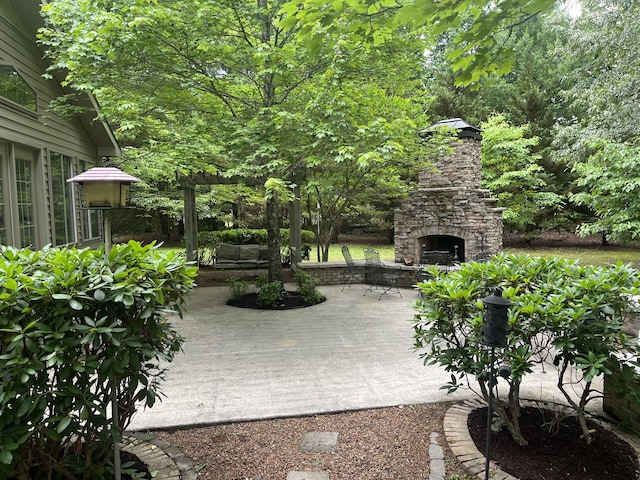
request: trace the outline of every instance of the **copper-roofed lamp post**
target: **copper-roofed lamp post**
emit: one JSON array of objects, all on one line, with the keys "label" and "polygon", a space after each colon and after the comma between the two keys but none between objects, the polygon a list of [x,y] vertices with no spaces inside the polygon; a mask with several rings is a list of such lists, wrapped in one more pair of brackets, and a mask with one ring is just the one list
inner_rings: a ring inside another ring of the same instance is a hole
[{"label": "copper-roofed lamp post", "polygon": [[[482,299],[482,301],[486,307],[484,315],[485,324],[483,328],[483,343],[491,348],[489,384],[489,395],[487,419],[487,426],[485,456],[485,480],[489,480],[490,453],[491,447],[491,426],[493,414],[493,410],[494,388],[496,384],[495,359],[495,348],[506,346],[507,319],[508,309],[513,303],[502,296],[502,289],[496,288],[493,294]],[[509,377],[511,372],[509,367],[500,367],[499,374],[505,378]]]},{"label": "copper-roofed lamp post", "polygon": [[[103,225],[105,252],[108,256],[112,246],[111,229],[111,209],[126,208],[130,184],[141,182],[138,178],[132,176],[115,167],[95,167],[67,180],[67,182],[80,184],[82,187],[83,207],[87,209],[104,210]],[[112,381],[112,395],[111,400],[113,429],[121,435],[118,419],[117,388],[119,382],[115,377]],[[114,480],[121,480],[120,451],[119,442],[114,441]]]},{"label": "copper-roofed lamp post", "polygon": [[82,185],[82,193],[84,198],[83,207],[89,209],[104,210],[103,224],[105,251],[108,255],[112,245],[111,234],[111,223],[110,210],[118,208],[127,208],[127,198],[130,185],[134,183],[140,182],[140,179],[132,176],[115,167],[95,167],[67,180],[67,182],[76,183]]}]

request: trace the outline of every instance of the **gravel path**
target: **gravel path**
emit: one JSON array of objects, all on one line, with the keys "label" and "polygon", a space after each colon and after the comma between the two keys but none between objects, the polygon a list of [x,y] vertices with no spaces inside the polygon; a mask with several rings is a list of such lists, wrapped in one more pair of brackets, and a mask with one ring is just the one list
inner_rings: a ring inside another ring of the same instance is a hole
[{"label": "gravel path", "polygon": [[[431,459],[428,451],[437,452],[436,441],[443,449],[446,478],[456,473],[464,480],[465,472],[446,444],[443,429],[442,420],[449,403],[435,403],[412,406],[392,407],[343,413],[236,423],[166,432],[154,432],[155,436],[163,439],[180,448],[200,471],[200,480],[283,480],[292,472],[328,472],[330,480],[434,480],[442,478],[437,471],[430,472]],[[307,453],[300,451],[300,441],[306,432],[336,432],[338,435],[335,450],[325,453]]]}]

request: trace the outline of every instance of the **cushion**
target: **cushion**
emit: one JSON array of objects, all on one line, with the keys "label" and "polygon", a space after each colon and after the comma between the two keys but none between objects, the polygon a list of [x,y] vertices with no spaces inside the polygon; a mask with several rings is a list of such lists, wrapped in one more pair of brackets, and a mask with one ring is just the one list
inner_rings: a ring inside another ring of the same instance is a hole
[{"label": "cushion", "polygon": [[259,252],[259,245],[242,245],[239,252],[238,261],[244,261],[251,260],[256,261],[258,260]]},{"label": "cushion", "polygon": [[216,251],[216,262],[225,261],[237,261],[240,249],[238,245],[224,244],[224,243],[219,245]]}]

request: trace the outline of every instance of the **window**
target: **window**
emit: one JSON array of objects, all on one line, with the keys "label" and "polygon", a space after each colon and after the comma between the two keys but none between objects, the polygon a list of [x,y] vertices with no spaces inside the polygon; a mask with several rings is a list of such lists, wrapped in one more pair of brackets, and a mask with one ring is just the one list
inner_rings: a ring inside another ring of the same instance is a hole
[{"label": "window", "polygon": [[16,158],[16,177],[19,230],[20,243],[21,247],[35,246],[35,233],[34,206],[32,186],[32,162],[24,159]]},{"label": "window", "polygon": [[7,244],[7,230],[5,218],[5,197],[4,193],[3,184],[4,159],[0,154],[0,244],[5,245]]},{"label": "window", "polygon": [[22,77],[13,67],[6,65],[0,65],[0,96],[34,112],[36,111],[36,96],[35,92]]},{"label": "window", "polygon": [[[83,240],[89,240],[97,238],[101,235],[100,224],[100,214],[97,210],[85,209],[82,216],[82,224]],[[82,161],[80,163],[80,171],[83,172],[95,166],[88,162]]]},{"label": "window", "polygon": [[75,241],[75,233],[73,223],[73,207],[71,191],[73,185],[65,181],[72,177],[71,172],[71,157],[56,153],[52,153],[50,157],[52,184],[52,202],[53,218],[55,233],[55,245],[63,245],[71,243]]}]

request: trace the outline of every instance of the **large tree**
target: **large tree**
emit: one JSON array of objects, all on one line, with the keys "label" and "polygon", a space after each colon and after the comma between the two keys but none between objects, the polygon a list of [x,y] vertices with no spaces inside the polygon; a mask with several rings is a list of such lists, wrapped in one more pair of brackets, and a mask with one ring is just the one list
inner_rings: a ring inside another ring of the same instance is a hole
[{"label": "large tree", "polygon": [[[374,52],[362,47],[346,55],[355,44],[348,30],[332,30],[334,42],[312,52],[298,36],[299,22],[286,23],[287,14],[280,11],[286,1],[191,0],[185,1],[115,0],[56,0],[45,7],[52,26],[43,32],[42,40],[55,60],[55,67],[67,70],[66,82],[80,89],[93,90],[103,106],[104,115],[117,124],[120,137],[155,161],[158,172],[201,171],[234,175],[263,182],[266,193],[266,215],[270,249],[269,280],[280,280],[280,201],[290,195],[290,185],[306,181],[306,172],[314,171],[319,162],[340,165],[342,152],[352,149],[360,167],[369,159],[375,159],[381,168],[394,169],[395,155],[387,154],[385,165],[377,159],[403,144],[416,113],[415,108],[393,111],[394,118],[388,118],[387,99],[404,94],[402,86],[411,71],[420,68],[418,36],[405,34],[399,37],[415,60],[409,67],[406,54],[398,55],[408,69],[392,68],[400,47]],[[361,86],[377,85],[377,105],[370,102],[365,116],[359,108],[343,112],[352,128],[341,130],[327,103],[313,105],[322,95],[321,89],[326,89],[335,97],[352,97],[354,80]],[[374,144],[365,142],[383,119],[386,123],[385,137],[379,136]],[[323,143],[321,117],[334,134],[330,148]]]},{"label": "large tree", "polygon": [[302,192],[309,218],[313,219],[318,243],[318,260],[327,261],[329,247],[346,221],[353,222],[364,207],[373,206],[392,214],[392,200],[403,197],[419,166],[424,164],[426,156],[421,154],[425,148],[417,133],[426,123],[421,77],[421,66],[423,62],[422,45],[416,36],[399,35],[377,49],[370,49],[358,42],[343,40],[339,51],[340,61],[334,61],[332,67],[318,78],[319,87],[312,95],[313,99],[305,108],[306,123],[311,139],[313,155],[307,160],[306,177]]},{"label": "large tree", "polygon": [[541,217],[552,211],[558,211],[562,205],[562,198],[551,190],[548,176],[538,163],[539,155],[532,152],[539,141],[538,137],[527,137],[527,126],[514,126],[508,123],[502,115],[494,115],[482,124],[483,135],[482,150],[482,185],[489,190],[499,201],[499,206],[506,208],[503,214],[506,230],[516,231],[527,235],[536,230],[541,222]]},{"label": "large tree", "polygon": [[639,189],[637,183],[638,146],[640,139],[640,115],[638,105],[640,98],[640,53],[635,45],[640,34],[640,5],[633,1],[600,1],[584,0],[582,15],[566,29],[566,55],[573,55],[581,59],[569,78],[573,86],[564,93],[572,109],[572,117],[561,124],[556,140],[557,155],[563,162],[573,166],[573,170],[579,177],[573,192],[573,200],[580,206],[588,207],[596,216],[595,221],[585,221],[577,231],[585,235],[597,233],[614,240],[640,240],[640,207],[637,201]]},{"label": "large tree", "polygon": [[456,46],[448,54],[459,84],[473,84],[484,78],[509,72],[513,66],[515,50],[507,43],[516,28],[555,4],[557,0],[348,0],[329,2],[322,0],[297,0],[291,2],[283,9],[293,18],[299,19],[305,24],[299,35],[308,39],[314,49],[328,41],[327,32],[346,27],[354,37],[374,45],[382,43],[393,34],[396,28],[427,29],[424,33],[432,45],[442,33],[450,32],[452,44]]}]

